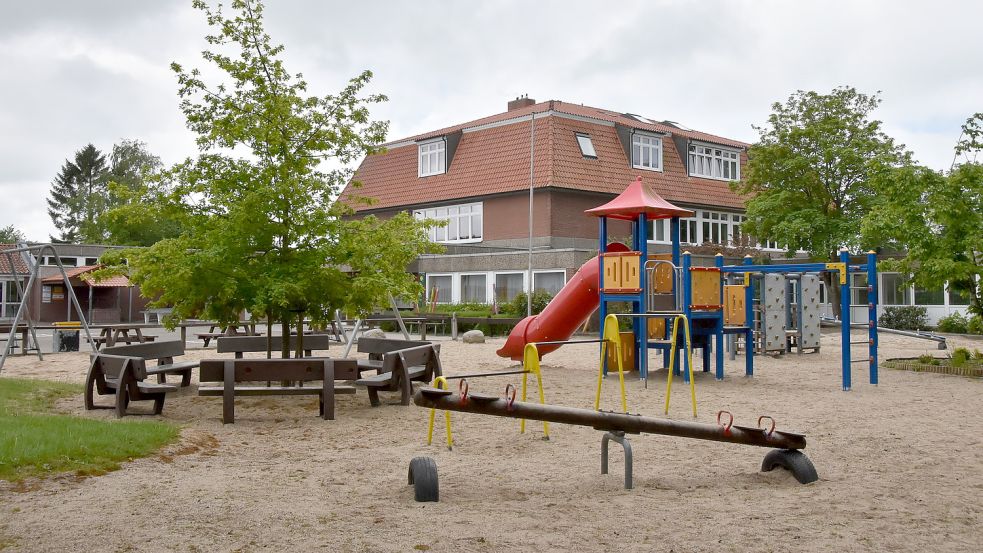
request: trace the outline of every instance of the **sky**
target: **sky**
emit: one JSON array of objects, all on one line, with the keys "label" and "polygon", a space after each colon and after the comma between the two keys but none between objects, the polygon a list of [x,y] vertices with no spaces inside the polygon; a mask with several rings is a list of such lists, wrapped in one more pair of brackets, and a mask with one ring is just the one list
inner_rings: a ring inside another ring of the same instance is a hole
[{"label": "sky", "polygon": [[[939,170],[949,168],[962,122],[983,108],[983,1],[637,1],[631,2],[495,0],[480,2],[415,0],[342,2],[267,0],[266,31],[286,48],[282,57],[289,72],[304,74],[312,94],[335,93],[365,68],[375,73],[367,92],[387,94],[389,102],[373,107],[373,117],[390,121],[390,141],[505,111],[507,101],[524,94],[539,101],[554,99],[682,123],[691,128],[752,143],[759,136],[751,125],[764,125],[774,102],[785,100],[797,90],[828,91],[844,84],[881,97],[883,103],[874,114],[887,134],[908,147],[919,162]],[[140,139],[168,165],[198,152],[178,107],[177,84],[169,63],[208,69],[201,57],[208,29],[203,16],[188,0],[125,1],[121,0],[0,0],[0,227],[15,225],[31,240],[44,241],[57,232],[45,210],[51,182],[66,159],[90,142],[107,153],[122,139]]]}]

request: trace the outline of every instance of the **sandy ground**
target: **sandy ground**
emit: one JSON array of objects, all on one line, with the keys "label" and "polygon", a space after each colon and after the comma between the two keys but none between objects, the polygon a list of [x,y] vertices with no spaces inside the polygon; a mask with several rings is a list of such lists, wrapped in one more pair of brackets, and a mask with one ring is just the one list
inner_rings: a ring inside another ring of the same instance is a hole
[{"label": "sandy ground", "polygon": [[[718,409],[731,410],[738,424],[754,425],[759,414],[773,415],[779,428],[808,435],[808,452],[822,479],[802,486],[786,471],[758,472],[765,449],[652,435],[633,436],[635,490],[623,490],[621,451],[614,445],[610,475],[599,475],[600,432],[582,426],[552,425],[550,442],[542,440],[542,426],[533,422],[522,436],[516,420],[454,413],[455,451],[447,451],[439,425],[434,446],[425,445],[427,411],[415,406],[370,408],[365,392],[339,398],[336,421],[320,421],[313,398],[248,398],[238,401],[235,425],[221,425],[221,398],[199,398],[191,386],[168,399],[162,418],[184,426],[181,442],[154,456],[126,463],[120,471],[83,480],[68,475],[14,486],[0,481],[0,549],[7,551],[413,551],[903,551],[983,551],[983,380],[882,369],[879,387],[868,385],[865,365],[856,365],[852,392],[840,391],[839,336],[824,333],[821,353],[757,358],[755,378],[743,378],[743,357],[726,363],[726,378],[718,383],[710,374],[698,374],[699,421],[711,423]],[[596,345],[567,346],[543,359],[546,394],[550,403],[590,408],[596,379]],[[45,358],[10,358],[2,374],[81,382],[86,368],[86,354],[57,354]],[[510,368],[510,363],[494,355],[501,338],[480,346],[443,341],[442,362],[448,375]],[[406,480],[408,462],[417,455],[435,456],[440,472],[440,503],[416,503]],[[635,376],[628,379],[629,410],[655,416],[661,413],[666,372],[657,371],[645,390]],[[887,335],[881,338],[882,358],[937,353],[934,343]],[[519,376],[471,379],[471,390],[498,394]],[[690,421],[687,387],[674,385],[671,417]],[[111,411],[83,412],[81,396],[59,407],[82,416],[111,418]],[[617,378],[605,380],[602,407],[617,407]],[[952,343],[983,349],[983,342],[956,339]],[[187,357],[216,357],[214,350],[192,351]]]}]

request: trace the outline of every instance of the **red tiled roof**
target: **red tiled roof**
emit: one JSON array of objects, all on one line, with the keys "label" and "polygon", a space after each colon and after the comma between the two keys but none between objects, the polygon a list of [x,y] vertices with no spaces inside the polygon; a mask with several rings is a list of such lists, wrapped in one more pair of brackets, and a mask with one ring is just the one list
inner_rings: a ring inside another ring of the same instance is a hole
[{"label": "red tiled roof", "polygon": [[[524,190],[529,186],[530,121],[495,126],[463,134],[446,173],[422,178],[418,177],[416,141],[441,136],[479,126],[551,111],[576,117],[537,117],[535,121],[534,182],[537,188],[551,187],[618,194],[638,176],[659,195],[672,202],[743,209],[743,199],[731,190],[726,181],[689,176],[672,139],[663,140],[663,171],[632,169],[613,122],[632,128],[679,136],[744,149],[746,143],[659,123],[646,123],[616,112],[561,102],[545,102],[389,143],[389,151],[366,157],[341,197],[359,210],[380,209],[426,204]],[[590,134],[597,155],[596,159],[583,158],[576,140],[576,132]],[[376,201],[370,206],[358,205],[356,197],[371,198]],[[742,164],[747,157],[742,153]]]},{"label": "red tiled roof", "polygon": [[[30,269],[24,261],[21,253],[9,254],[13,260],[15,272],[20,276],[25,276],[30,274]],[[6,255],[0,255],[0,277],[6,276],[10,276],[11,272],[11,267]],[[16,244],[0,244],[0,252],[16,248]]]},{"label": "red tiled roof", "polygon": [[634,221],[640,213],[645,213],[649,220],[668,218],[673,216],[684,217],[692,217],[695,212],[677,207],[666,201],[644,184],[640,175],[620,195],[603,205],[584,211],[588,215]]},{"label": "red tiled roof", "polygon": [[[126,287],[131,286],[126,276],[115,276],[96,282],[92,281],[90,273],[100,267],[98,266],[83,266],[81,267],[66,268],[65,271],[68,277],[73,280],[79,280],[95,288]],[[59,273],[42,279],[42,283],[59,283],[63,282],[63,276]]]}]

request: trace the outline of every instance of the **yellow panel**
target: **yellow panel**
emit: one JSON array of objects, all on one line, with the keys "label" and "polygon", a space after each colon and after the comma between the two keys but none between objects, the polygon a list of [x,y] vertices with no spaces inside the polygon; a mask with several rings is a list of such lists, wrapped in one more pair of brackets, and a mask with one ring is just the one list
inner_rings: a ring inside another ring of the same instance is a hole
[{"label": "yellow panel", "polygon": [[631,256],[622,256],[622,287],[626,289],[640,289],[640,254]]},{"label": "yellow panel", "polygon": [[[671,293],[673,284],[673,274],[671,266],[664,264],[657,264],[654,271],[653,282],[649,284],[654,287],[656,293]],[[671,261],[671,254],[655,254],[649,256],[649,260],[654,260]]]},{"label": "yellow panel", "polygon": [[745,290],[744,286],[738,285],[724,285],[724,324],[731,326],[744,326],[746,322],[745,297]]},{"label": "yellow panel", "polygon": [[[623,370],[628,371],[635,370],[635,361],[634,334],[630,331],[619,333],[621,342],[622,362]],[[608,371],[617,370],[617,365],[616,348],[607,348]]]},{"label": "yellow panel", "polygon": [[624,254],[603,256],[604,282],[603,291],[608,292],[636,292],[640,290],[640,252],[631,252]]},{"label": "yellow panel", "polygon": [[665,337],[666,322],[664,318],[650,317],[647,319],[648,333],[648,339],[664,339]]},{"label": "yellow panel", "polygon": [[694,270],[690,272],[692,284],[692,298],[691,305],[702,306],[717,306],[721,305],[720,288],[721,273],[717,271]]}]

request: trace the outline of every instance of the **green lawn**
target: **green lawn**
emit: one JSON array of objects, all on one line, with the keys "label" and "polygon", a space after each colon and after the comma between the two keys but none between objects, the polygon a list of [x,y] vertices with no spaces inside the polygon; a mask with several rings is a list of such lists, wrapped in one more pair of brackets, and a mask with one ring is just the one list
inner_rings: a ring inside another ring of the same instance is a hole
[{"label": "green lawn", "polygon": [[57,472],[75,472],[79,474],[98,474],[117,469],[120,462],[147,455],[176,440],[180,429],[174,425],[153,421],[143,421],[128,419],[117,421],[104,421],[50,413],[53,402],[62,397],[76,397],[81,403],[82,387],[78,385],[26,379],[0,378],[0,479],[14,481],[27,477]]}]

